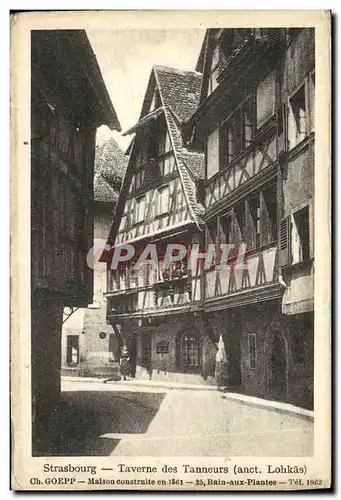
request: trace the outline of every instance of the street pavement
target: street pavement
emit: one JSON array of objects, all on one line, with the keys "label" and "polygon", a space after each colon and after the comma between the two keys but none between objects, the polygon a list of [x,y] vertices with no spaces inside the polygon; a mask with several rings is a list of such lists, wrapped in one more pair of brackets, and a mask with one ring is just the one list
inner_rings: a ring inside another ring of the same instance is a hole
[{"label": "street pavement", "polygon": [[59,427],[58,441],[55,454],[63,456],[220,456],[309,456],[313,454],[313,422],[295,415],[286,414],[270,409],[247,405],[240,401],[233,400],[219,390],[183,390],[130,385],[123,382],[104,384],[100,382],[87,382],[64,380],[62,384],[62,393],[64,424]]}]

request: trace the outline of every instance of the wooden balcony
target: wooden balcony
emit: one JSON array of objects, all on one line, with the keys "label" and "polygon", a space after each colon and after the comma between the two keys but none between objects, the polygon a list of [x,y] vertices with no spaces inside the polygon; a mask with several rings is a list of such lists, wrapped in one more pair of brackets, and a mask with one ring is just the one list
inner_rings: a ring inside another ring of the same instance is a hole
[{"label": "wooden balcony", "polygon": [[244,270],[234,265],[236,261],[228,262],[232,265],[225,266],[221,269],[211,269],[205,272],[205,276],[206,284],[205,309],[219,309],[220,306],[225,307],[229,304],[234,307],[264,300],[268,300],[281,297],[280,290],[280,286],[278,282],[278,256],[277,241],[266,246],[254,250],[246,254],[246,260],[247,266]]},{"label": "wooden balcony", "polygon": [[106,294],[108,303],[107,318],[120,316],[125,317],[133,315],[137,316],[153,314],[159,315],[162,314],[172,314],[175,312],[185,312],[191,309],[193,304],[192,297],[192,281],[189,276],[185,275],[181,277],[173,277],[171,276],[167,279],[154,282],[152,285],[146,285],[143,287],[129,288],[114,292],[109,292]]},{"label": "wooden balcony", "polygon": [[232,200],[242,192],[248,192],[251,185],[253,190],[256,185],[276,175],[277,145],[277,137],[275,129],[276,123],[275,114],[262,129],[266,134],[260,142],[255,138],[250,147],[245,150],[232,160],[230,164],[220,170],[212,177],[206,181],[204,191],[204,201],[207,211],[206,215],[211,213],[217,209],[228,200]]}]

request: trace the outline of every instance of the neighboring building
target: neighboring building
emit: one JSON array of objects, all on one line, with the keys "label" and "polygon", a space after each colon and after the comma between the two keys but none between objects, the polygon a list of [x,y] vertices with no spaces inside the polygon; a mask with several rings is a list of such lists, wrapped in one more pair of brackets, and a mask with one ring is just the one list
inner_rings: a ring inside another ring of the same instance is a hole
[{"label": "neighboring building", "polygon": [[32,441],[34,455],[47,453],[48,445],[53,439],[51,432],[53,418],[57,418],[56,408],[60,399],[60,368],[63,307],[84,307],[93,300],[93,271],[86,264],[86,256],[93,243],[93,217],[92,210],[96,128],[105,123],[113,130],[120,130],[120,125],[104,84],[99,67],[85,32],[81,30],[37,30],[31,32],[31,340],[32,414],[33,418]]},{"label": "neighboring building", "polygon": [[206,160],[204,195],[206,230],[207,238],[220,243],[247,243],[247,270],[209,270],[205,274],[204,314],[217,334],[223,336],[228,363],[228,387],[255,396],[281,400],[309,407],[313,407],[313,292],[313,271],[314,265],[313,242],[314,152],[314,96],[315,88],[314,29],[212,29],[207,32],[197,69],[204,73],[199,107],[188,125],[187,136],[192,138],[192,145],[205,150]]},{"label": "neighboring building", "polygon": [[[106,319],[106,301],[103,295],[106,291],[106,269],[103,263],[101,269],[94,269],[94,291],[92,303],[86,308],[79,308],[75,310],[68,316],[64,316],[62,339],[62,374],[70,376],[112,376],[119,373],[120,340],[115,334],[111,326]],[[95,164],[93,216],[94,220],[94,242],[105,242],[111,227],[114,210],[116,206],[122,181],[124,176],[128,160],[113,138],[112,138],[96,148]]]},{"label": "neighboring building", "polygon": [[204,155],[187,149],[182,139],[182,124],[188,120],[198,105],[201,86],[201,74],[156,66],[151,74],[140,117],[139,122],[126,133],[136,133],[130,152],[129,163],[108,242],[111,246],[131,242],[135,248],[135,261],[148,243],[157,243],[158,269],[154,270],[148,264],[138,273],[123,265],[116,270],[109,270],[107,299],[108,305],[107,317],[116,333],[129,350],[133,377],[201,382],[214,374],[214,362],[216,347],[203,327],[199,312],[201,307],[200,272],[190,273],[185,263],[165,272],[162,268],[166,245],[170,243],[181,243],[188,246],[195,242],[202,242],[204,224],[202,217],[205,210],[198,199],[197,185],[204,177]]},{"label": "neighboring building", "polygon": [[[139,122],[128,132],[137,134],[130,152],[129,165],[108,242],[112,245],[134,243],[137,257],[147,242],[158,242],[160,265],[166,244],[199,242],[204,248],[209,244],[237,244],[237,249],[230,252],[229,267],[218,270],[219,257],[210,269],[191,274],[185,265],[168,273],[146,271],[135,276],[127,266],[108,272],[108,319],[130,350],[134,376],[212,382],[215,373],[218,385],[227,385],[229,390],[271,399],[276,399],[311,408],[313,404],[313,292],[314,100],[314,29],[211,29],[207,31],[198,60],[197,72],[185,72],[155,66],[150,79]],[[235,267],[239,244],[246,244],[246,270]]]}]

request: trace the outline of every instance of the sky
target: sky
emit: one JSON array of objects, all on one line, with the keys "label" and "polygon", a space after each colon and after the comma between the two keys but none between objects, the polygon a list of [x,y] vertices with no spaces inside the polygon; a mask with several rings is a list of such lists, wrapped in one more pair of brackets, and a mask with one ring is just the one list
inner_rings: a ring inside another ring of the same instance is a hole
[{"label": "sky", "polygon": [[[153,65],[160,65],[183,69],[194,70],[199,54],[205,31],[200,29],[183,30],[157,30],[153,29],[141,30],[100,30],[87,30],[88,37],[98,61],[102,75],[122,128],[122,133],[138,121],[151,70]],[[110,137],[114,137],[124,151],[129,146],[132,136],[123,137],[120,133],[110,131],[105,125],[98,130],[97,141],[98,145]]]}]

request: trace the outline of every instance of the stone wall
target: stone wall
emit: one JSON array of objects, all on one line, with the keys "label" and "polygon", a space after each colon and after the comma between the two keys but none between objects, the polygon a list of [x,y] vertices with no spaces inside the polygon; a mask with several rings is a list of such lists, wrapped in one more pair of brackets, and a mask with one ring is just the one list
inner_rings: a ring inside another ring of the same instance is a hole
[{"label": "stone wall", "polygon": [[[285,401],[300,406],[311,408],[313,404],[313,317],[312,313],[287,316],[281,314],[281,301],[270,301],[256,305],[252,305],[234,309],[226,309],[209,315],[211,324],[217,336],[221,335],[224,340],[227,359],[226,377],[228,390],[236,391],[253,396],[269,399]],[[255,354],[254,363],[250,356],[249,336],[255,335]],[[240,385],[238,385],[238,361],[240,365]],[[280,390],[280,381],[283,375],[283,386]],[[277,360],[276,353],[279,355]]]}]

